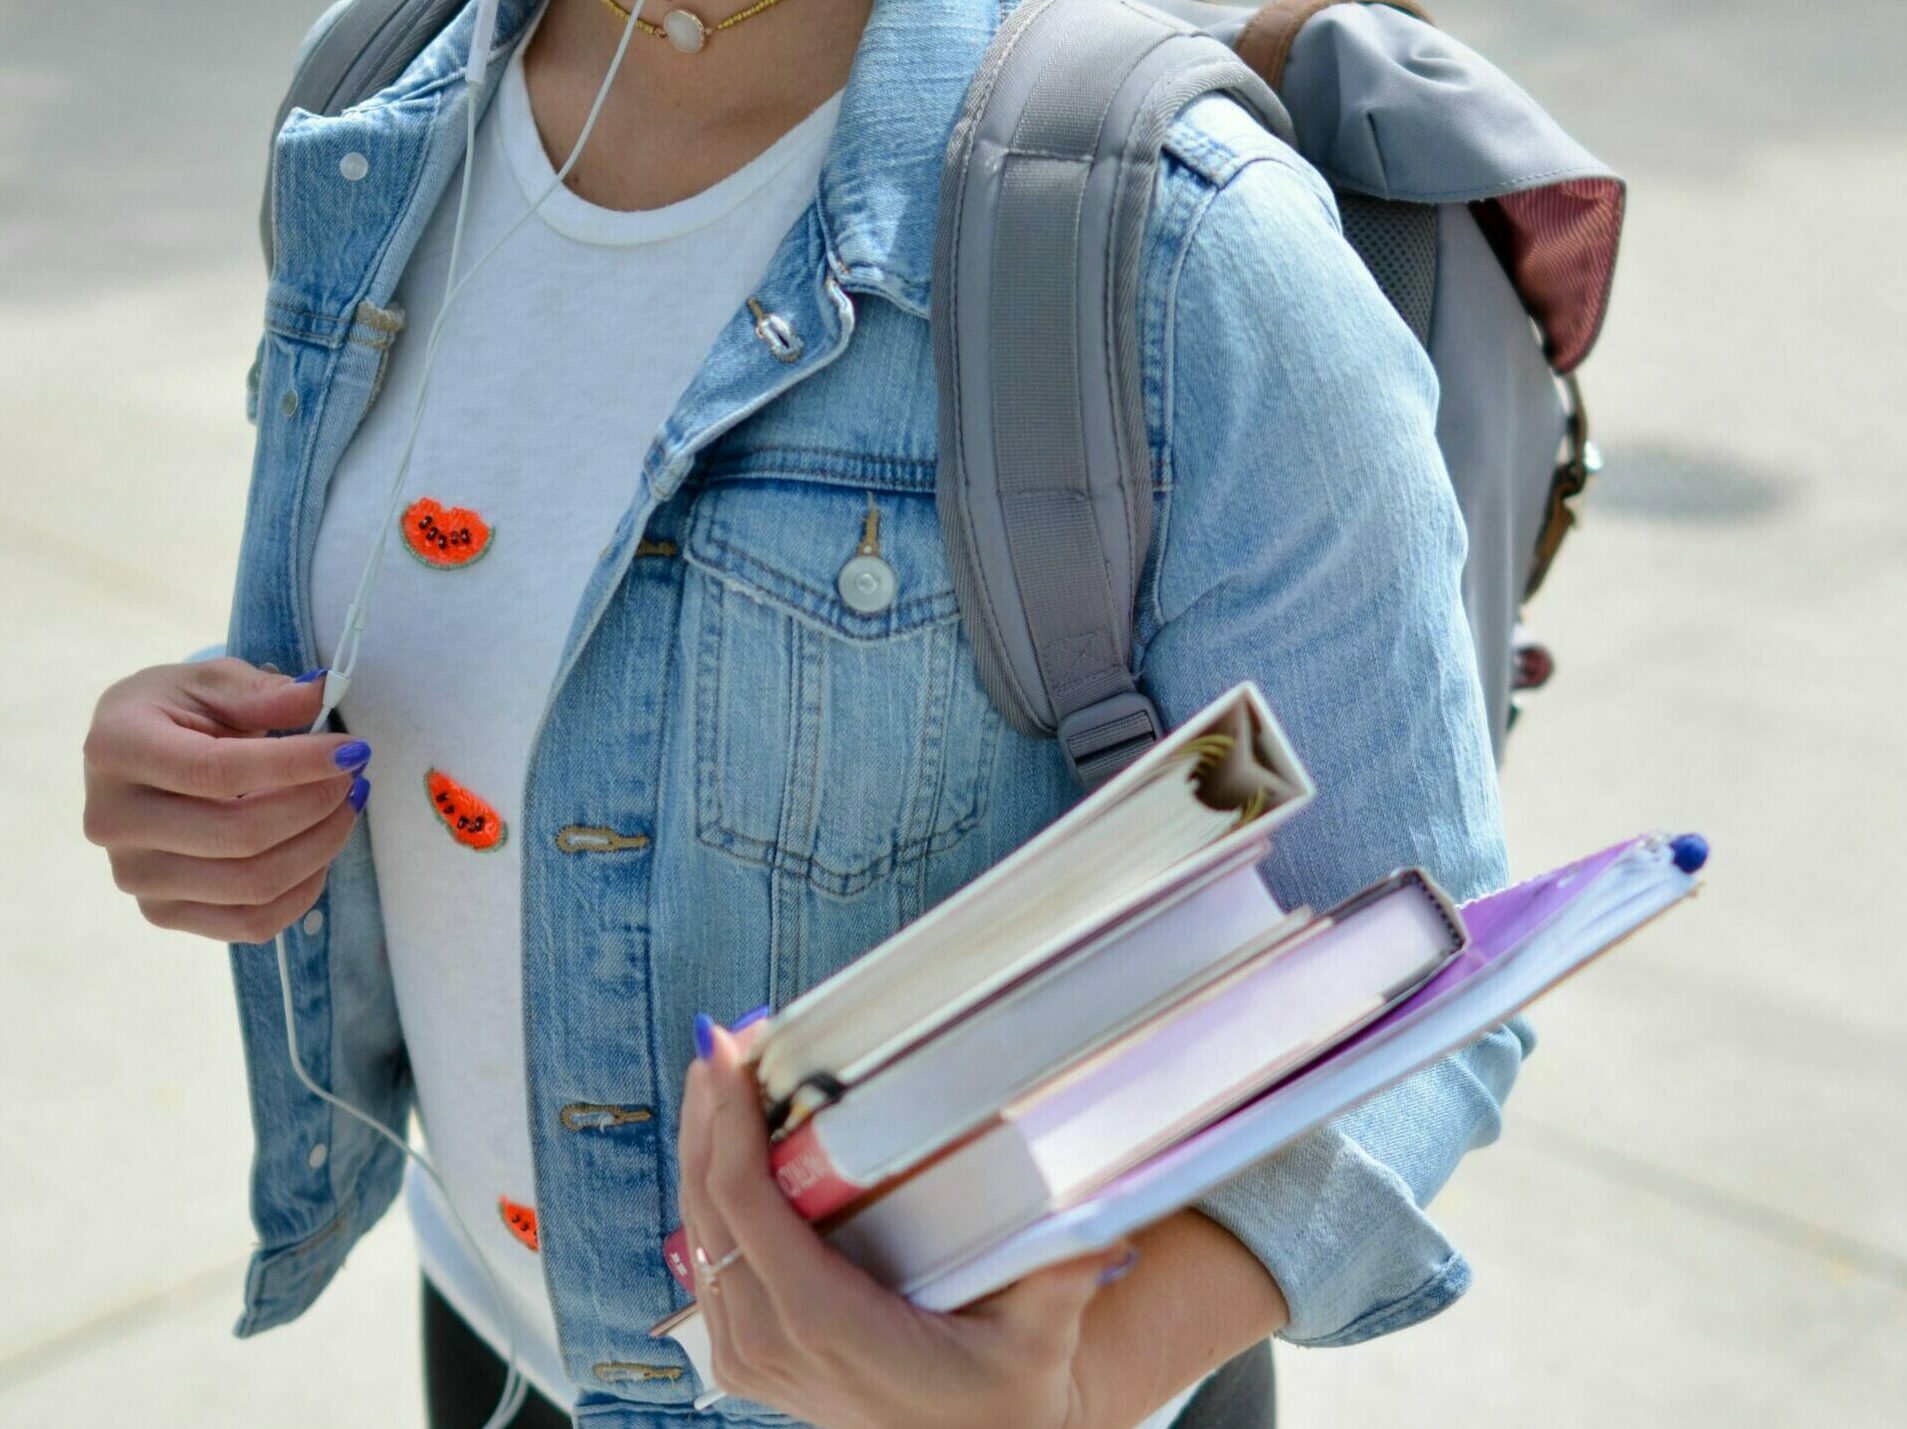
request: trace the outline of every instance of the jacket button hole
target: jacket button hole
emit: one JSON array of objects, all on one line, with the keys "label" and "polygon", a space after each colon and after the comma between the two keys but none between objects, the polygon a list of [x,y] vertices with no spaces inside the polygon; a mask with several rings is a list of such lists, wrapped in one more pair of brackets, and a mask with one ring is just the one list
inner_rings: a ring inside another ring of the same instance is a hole
[{"label": "jacket button hole", "polygon": [[630,1380],[642,1381],[659,1379],[672,1381],[680,1378],[683,1372],[680,1367],[636,1362],[606,1361],[592,1365],[592,1373],[598,1380],[611,1383]]},{"label": "jacket button hole", "polygon": [[653,1119],[653,1113],[650,1108],[638,1106],[622,1106],[610,1104],[572,1103],[563,1107],[559,1115],[560,1120],[565,1129],[572,1131],[603,1130],[619,1125],[644,1123]]},{"label": "jacket button hole", "polygon": [[649,836],[640,833],[625,834],[605,826],[572,825],[564,826],[554,837],[554,844],[559,851],[569,854],[600,853],[642,849],[650,844]]},{"label": "jacket button hole", "polygon": [[784,317],[764,309],[759,300],[752,296],[747,299],[747,305],[754,318],[754,331],[775,358],[784,363],[793,363],[801,357],[805,346]]}]

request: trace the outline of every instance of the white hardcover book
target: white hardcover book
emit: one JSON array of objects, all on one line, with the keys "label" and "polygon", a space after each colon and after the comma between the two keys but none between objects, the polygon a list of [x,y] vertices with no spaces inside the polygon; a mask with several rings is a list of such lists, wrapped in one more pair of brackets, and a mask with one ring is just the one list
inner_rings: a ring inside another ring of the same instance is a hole
[{"label": "white hardcover book", "polygon": [[1170,884],[1193,879],[1247,847],[1266,845],[1272,827],[1298,810],[1312,796],[1309,782],[1257,688],[1247,682],[1231,690],[1007,859],[774,1016],[754,1047],[758,1079],[771,1106],[788,1107],[804,1086],[850,1087],[1028,974],[1151,902]]},{"label": "white hardcover book", "polygon": [[1075,1067],[1009,1104],[996,1124],[878,1196],[828,1233],[831,1244],[887,1284],[901,1284],[957,1262],[1044,1215],[1077,1202],[1126,1170],[1216,1119],[1365,1025],[1435,975],[1463,946],[1462,924],[1445,896],[1420,872],[1405,870],[1288,939],[1257,947],[1257,955],[1162,1010]]},{"label": "white hardcover book", "polygon": [[1273,940],[1293,935],[1311,918],[1308,910],[1282,914],[1256,870],[1256,848],[1247,848],[1233,864],[1223,865],[1059,959],[867,1079],[776,1143],[772,1161],[784,1192],[811,1221],[820,1219],[980,1126],[1020,1094],[1118,1036],[1173,996],[1223,973]]}]

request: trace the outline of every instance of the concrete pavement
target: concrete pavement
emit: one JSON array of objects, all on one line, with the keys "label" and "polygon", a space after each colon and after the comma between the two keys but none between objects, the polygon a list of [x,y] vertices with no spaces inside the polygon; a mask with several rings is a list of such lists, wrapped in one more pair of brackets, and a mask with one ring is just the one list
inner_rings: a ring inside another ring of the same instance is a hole
[{"label": "concrete pavement", "polygon": [[[1907,362],[1907,290],[1892,240],[1907,219],[1907,119],[1898,108],[1907,12],[1881,0],[1845,0],[1809,13],[1771,1],[1443,0],[1438,18],[1506,67],[1633,182],[1616,309],[1585,379],[1611,467],[1532,615],[1561,666],[1516,733],[1505,778],[1515,863],[1527,872],[1649,823],[1703,828],[1717,850],[1703,899],[1550,999],[1501,1144],[1470,1159],[1438,1208],[1478,1271],[1470,1296],[1432,1324],[1353,1350],[1280,1355],[1285,1424],[1309,1425],[1889,1426],[1907,1401],[1906,964],[1894,951],[1907,763],[1907,535],[1898,411]],[[215,948],[146,928],[78,834],[78,741],[101,685],[219,638],[250,453],[240,402],[261,293],[252,225],[267,115],[307,11],[206,0],[188,7],[10,7],[0,12],[0,590],[10,659],[0,682],[5,997],[0,999],[0,1091],[9,1110],[0,1157],[12,1233],[0,1239],[0,1425],[418,1425],[413,1260],[400,1223],[380,1227],[305,1320],[243,1345],[228,1336],[250,1234],[243,1197],[249,1137],[228,976]]]}]

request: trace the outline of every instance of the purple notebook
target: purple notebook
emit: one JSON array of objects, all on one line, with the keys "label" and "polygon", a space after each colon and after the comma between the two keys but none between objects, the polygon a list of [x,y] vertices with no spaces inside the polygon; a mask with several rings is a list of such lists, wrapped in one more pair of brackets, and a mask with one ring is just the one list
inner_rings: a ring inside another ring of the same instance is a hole
[{"label": "purple notebook", "polygon": [[1371,1039],[1470,978],[1522,944],[1592,882],[1625,855],[1648,842],[1650,835],[1628,839],[1590,856],[1530,880],[1472,900],[1460,907],[1468,936],[1464,949],[1421,989],[1345,1044],[1346,1048]]}]

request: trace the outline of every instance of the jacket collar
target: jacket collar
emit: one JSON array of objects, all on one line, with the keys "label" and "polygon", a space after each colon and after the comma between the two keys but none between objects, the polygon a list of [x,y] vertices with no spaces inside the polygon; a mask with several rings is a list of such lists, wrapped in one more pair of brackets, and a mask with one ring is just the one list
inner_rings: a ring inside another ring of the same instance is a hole
[{"label": "jacket collar", "polygon": [[[755,290],[761,308],[786,323],[801,345],[798,356],[774,355],[748,312],[739,312],[723,332],[651,445],[642,472],[652,495],[665,500],[686,476],[698,450],[772,397],[832,361],[845,346],[855,321],[847,289],[879,296],[919,318],[927,318],[943,151],[980,58],[1014,0],[873,0],[823,165],[815,202],[785,237]],[[334,221],[300,241],[298,225],[277,235],[277,271],[292,280],[272,284],[272,312],[292,315],[356,313],[362,300],[387,303],[412,250],[462,155],[463,102],[486,106],[501,80],[503,65],[543,0],[502,0],[496,42],[483,93],[463,95],[463,63],[474,21],[474,4],[466,5],[390,87],[333,119],[294,115],[279,135],[273,179],[279,192],[329,193]],[[374,171],[403,175],[401,182],[338,186],[339,163],[353,153],[369,155]],[[344,342],[350,319],[334,316],[322,338],[333,348]]]},{"label": "jacket collar", "polygon": [[[845,288],[876,293],[920,317],[927,314],[943,153],[971,78],[996,30],[1018,0],[874,0],[844,91],[836,129],[825,156],[818,188],[818,207],[830,266]],[[458,81],[474,18],[474,4],[465,6],[394,84],[366,104],[397,104]],[[502,0],[488,89],[543,0]]]},{"label": "jacket collar", "polygon": [[927,314],[941,173],[947,142],[980,59],[1015,0],[875,0],[843,95],[837,129],[823,164],[818,200],[831,256],[845,286],[875,292],[920,317]]}]

